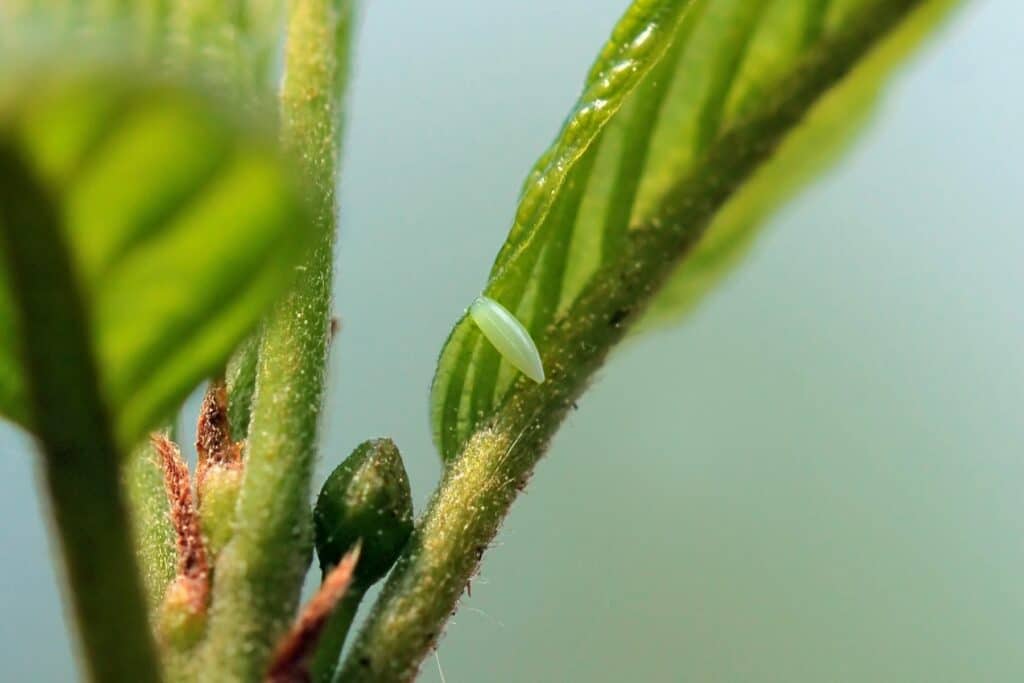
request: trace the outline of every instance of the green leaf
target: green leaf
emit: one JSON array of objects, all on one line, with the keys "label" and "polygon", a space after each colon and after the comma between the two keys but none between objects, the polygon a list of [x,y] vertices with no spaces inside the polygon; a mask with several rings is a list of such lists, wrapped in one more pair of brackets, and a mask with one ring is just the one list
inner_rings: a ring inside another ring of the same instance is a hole
[{"label": "green leaf", "polygon": [[[88,322],[100,386],[118,443],[126,450],[173,409],[206,376],[216,369],[293,279],[295,267],[311,243],[314,231],[292,169],[282,161],[271,136],[226,113],[199,92],[106,67],[65,75],[40,71],[0,91],[0,140],[20,153],[53,202]],[[26,407],[26,378],[16,353],[20,337],[9,291],[0,287],[0,412],[24,426],[32,427]]]},{"label": "green leaf", "polygon": [[[622,271],[626,242],[636,233],[687,230],[696,240],[707,231],[699,247],[684,260],[691,241],[664,258],[679,262],[678,275],[650,314],[662,320],[691,302],[742,250],[759,218],[817,166],[811,157],[838,145],[862,116],[885,74],[929,22],[955,3],[950,0],[708,0],[636,1],[620,22],[587,78],[582,95],[551,149],[544,154],[527,180],[512,229],[492,269],[484,294],[504,305],[528,327],[544,357],[552,351],[551,335],[560,319],[599,273]],[[442,352],[432,388],[431,405],[435,440],[444,459],[455,457],[471,434],[501,406],[520,376],[486,341],[465,315],[452,332]],[[636,292],[636,304],[615,312],[609,323],[618,327],[633,322],[652,291]],[[846,64],[846,52],[864,46],[863,64]],[[666,217],[688,215],[698,223],[677,226]],[[818,107],[792,112],[805,101]],[[834,85],[836,102],[825,96]]]},{"label": "green leaf", "polygon": [[948,13],[954,2],[948,1],[927,3],[858,65],[853,73],[829,92],[807,116],[803,124],[792,132],[768,162],[744,185],[712,221],[704,237],[655,298],[633,332],[642,332],[675,322],[695,308],[706,294],[740,262],[754,241],[758,229],[773,212],[839,157],[855,139],[856,135],[870,118],[891,74]]},{"label": "green leaf", "polygon": [[100,390],[90,336],[88,317],[61,229],[58,208],[51,202],[46,188],[20,149],[8,139],[0,138],[0,256],[8,289],[8,313],[17,319],[19,335],[16,351],[23,365],[26,389],[20,409],[31,415],[42,456],[42,473],[50,494],[55,530],[59,536],[70,599],[79,629],[81,647],[91,681],[158,681],[159,675],[155,650],[146,617],[144,592],[133,556],[130,528],[119,479],[119,452]]},{"label": "green leaf", "polygon": [[275,53],[283,37],[284,0],[176,0],[165,12],[178,49],[177,59],[186,63],[220,86],[236,91],[241,98],[261,98],[271,93]]}]

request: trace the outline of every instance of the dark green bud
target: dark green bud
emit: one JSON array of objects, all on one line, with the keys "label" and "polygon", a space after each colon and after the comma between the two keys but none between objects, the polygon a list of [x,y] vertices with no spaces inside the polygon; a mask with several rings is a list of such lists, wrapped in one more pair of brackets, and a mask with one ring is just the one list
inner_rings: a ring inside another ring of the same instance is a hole
[{"label": "dark green bud", "polygon": [[318,497],[314,511],[315,539],[321,570],[325,572],[332,568],[357,541],[362,541],[360,558],[355,570],[354,585],[364,590],[385,576],[400,555],[413,529],[413,512],[409,481],[397,447],[390,439],[377,439],[364,442],[330,474]]}]

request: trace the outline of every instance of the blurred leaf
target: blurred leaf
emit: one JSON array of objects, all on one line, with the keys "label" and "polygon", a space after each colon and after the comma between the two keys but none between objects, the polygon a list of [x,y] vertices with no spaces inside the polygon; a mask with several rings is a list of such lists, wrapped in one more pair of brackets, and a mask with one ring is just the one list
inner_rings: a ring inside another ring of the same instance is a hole
[{"label": "blurred leaf", "polygon": [[274,90],[275,53],[283,39],[284,0],[176,0],[165,11],[174,45],[178,52],[176,59],[185,63],[222,87],[237,91],[237,96],[244,102],[248,99],[265,97]]},{"label": "blurred leaf", "polygon": [[[220,365],[276,297],[286,289],[314,234],[291,169],[278,155],[273,139],[218,109],[208,98],[186,88],[142,80],[141,75],[103,69],[69,75],[37,73],[0,92],[0,141],[18,152],[54,203],[91,334],[100,384],[119,444],[126,449],[172,410],[198,383]],[[19,339],[9,290],[0,287],[0,412],[28,428],[25,376],[18,360]]]},{"label": "blurred leaf", "polygon": [[59,535],[64,567],[90,681],[154,681],[158,679],[157,660],[146,616],[144,592],[132,553],[131,528],[123,505],[119,468],[121,457],[100,391],[85,309],[60,225],[59,209],[21,151],[11,140],[0,136],[0,254],[11,295],[8,299],[20,333],[17,346],[26,382],[21,409],[31,415],[42,457],[41,470],[50,495],[55,532]]},{"label": "blurred leaf", "polygon": [[[708,0],[636,1],[620,22],[589,75],[580,99],[551,149],[543,156],[527,180],[513,227],[494,264],[484,293],[512,311],[529,329],[544,356],[553,324],[600,270],[616,264],[632,231],[679,228],[661,224],[663,207],[682,201],[705,203],[714,214],[707,233],[652,309],[651,320],[664,320],[690,305],[739,254],[759,220],[846,139],[866,111],[887,72],[930,23],[953,4],[952,0]],[[445,460],[457,455],[468,436],[501,405],[518,376],[464,315],[445,344],[431,391],[434,438]],[[777,94],[788,84],[813,89],[812,95],[821,98],[835,79],[825,79],[834,55],[860,39],[882,43],[885,49],[867,52],[862,64],[812,109],[806,123],[781,130],[773,123],[759,133],[757,123],[781,112]],[[719,146],[737,138],[750,147],[750,165],[724,153]],[[727,188],[724,204],[695,195],[700,187]],[[781,150],[752,175],[757,161],[781,143]],[[688,227],[699,235],[703,224]]]}]

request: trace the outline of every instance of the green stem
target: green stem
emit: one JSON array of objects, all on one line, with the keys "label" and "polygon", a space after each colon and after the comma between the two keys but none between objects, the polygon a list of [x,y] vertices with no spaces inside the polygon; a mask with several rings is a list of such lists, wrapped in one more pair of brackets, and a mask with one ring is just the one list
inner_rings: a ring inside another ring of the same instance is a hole
[{"label": "green stem", "polygon": [[177,563],[174,530],[169,517],[169,507],[165,490],[163,468],[157,460],[155,451],[148,439],[127,456],[123,469],[123,479],[138,560],[151,614],[156,615],[162,603],[165,591],[175,576]]},{"label": "green stem", "polygon": [[339,43],[338,27],[346,15],[330,0],[295,0],[289,10],[282,105],[283,137],[303,163],[313,184],[313,196],[321,237],[292,291],[270,315],[263,328],[246,451],[245,473],[233,536],[223,550],[215,568],[211,616],[202,671],[211,680],[261,680],[266,670],[272,650],[293,619],[311,550],[311,512],[309,504],[319,416],[322,405],[330,325],[331,266],[335,225],[335,172],[339,141],[338,109],[341,80],[337,74],[337,53],[348,45]]},{"label": "green stem", "polygon": [[260,333],[256,332],[244,341],[232,355],[225,370],[225,374],[228,396],[228,416],[232,439],[236,441],[244,441],[248,434],[259,356],[259,345]]},{"label": "green stem", "polygon": [[42,465],[64,562],[81,645],[91,680],[105,683],[158,681],[158,664],[147,616],[144,593],[133,555],[132,531],[123,500],[119,473],[120,455],[99,387],[86,316],[53,203],[17,150],[8,144],[0,147],[0,244],[16,309],[34,430],[43,454]]},{"label": "green stem", "polygon": [[105,463],[96,458],[97,450],[75,447],[58,456],[56,450],[44,445],[43,469],[51,500],[56,529],[60,537],[70,591],[90,679],[99,683],[159,681],[156,652],[146,614],[144,597],[132,553],[129,524],[113,459]]},{"label": "green stem", "polygon": [[310,667],[311,683],[330,683],[336,670],[345,641],[359,606],[365,594],[365,589],[352,585],[327,622],[318,642]]},{"label": "green stem", "polygon": [[430,652],[517,494],[524,487],[547,444],[576,398],[582,393],[610,351],[699,238],[718,209],[761,164],[822,95],[851,69],[856,62],[923,0],[893,0],[872,5],[850,19],[816,47],[760,109],[713,141],[693,174],[677,183],[663,198],[659,211],[645,224],[630,230],[619,258],[601,269],[584,289],[570,310],[552,326],[544,365],[551,370],[544,384],[519,381],[499,410],[468,441],[464,451],[451,464],[342,667],[339,678],[346,682],[413,680],[422,659]]}]

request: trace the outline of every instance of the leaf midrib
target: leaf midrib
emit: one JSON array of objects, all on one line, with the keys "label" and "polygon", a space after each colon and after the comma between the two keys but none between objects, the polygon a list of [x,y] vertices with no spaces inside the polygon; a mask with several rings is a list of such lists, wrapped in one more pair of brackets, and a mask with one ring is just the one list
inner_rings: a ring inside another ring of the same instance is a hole
[{"label": "leaf midrib", "polygon": [[[564,283],[564,263],[576,224],[581,196],[586,192],[590,171],[608,129],[602,129],[595,137],[587,154],[576,161],[544,220],[531,234],[516,239],[513,234],[502,251],[510,260],[523,255],[517,268],[530,270],[531,276],[509,276],[503,271],[511,267],[500,254],[486,291],[523,318],[543,352],[552,345],[548,328],[565,301],[559,301]],[[455,327],[442,355],[442,370],[434,384],[442,388],[434,405],[435,437],[444,459],[455,457],[473,431],[496,410],[518,378],[463,317]],[[828,0],[818,0],[808,11],[803,39],[817,41],[796,58],[779,81],[779,87],[746,114],[725,116],[728,101],[766,5],[744,9],[721,66],[722,72],[702,102],[693,141],[694,160],[681,182],[688,183],[704,174],[719,175],[709,151],[754,117],[774,107],[779,95],[801,67],[829,49],[831,36],[820,33]],[[604,266],[614,261],[628,233],[643,226],[629,224],[637,199],[638,179],[630,179],[630,162],[645,163],[646,145],[643,135],[634,141],[627,133],[626,138],[638,146],[624,151],[611,190],[615,196],[603,217],[605,221],[601,261]],[[686,54],[691,30],[699,22],[707,3],[693,1],[673,42],[647,78],[657,80],[656,76],[675,80],[675,55]],[[654,129],[661,105],[635,99],[624,104],[619,113],[628,128],[643,108],[652,106],[650,128]],[[652,227],[667,219],[657,210],[643,213]],[[860,10],[859,17],[892,8],[876,3]],[[526,243],[549,236],[542,249],[525,250]],[[652,83],[645,81],[633,95],[639,98]],[[533,305],[524,302],[534,290],[537,298]],[[546,162],[543,157],[536,168],[543,168]],[[667,192],[678,191],[679,182]],[[444,366],[446,357],[455,361]]]},{"label": "leaf midrib", "polygon": [[[647,221],[630,227],[627,243],[619,257],[603,266],[591,277],[575,303],[544,332],[544,367],[554,369],[544,386],[533,387],[519,379],[493,411],[493,417],[476,425],[476,433],[508,418],[510,408],[534,393],[554,393],[559,371],[581,364],[581,357],[603,357],[650,300],[703,233],[718,209],[726,204],[736,189],[767,159],[789,131],[796,127],[810,107],[854,66],[861,55],[923,0],[901,0],[894,2],[878,2],[858,12],[800,59],[761,106],[733,122],[715,138],[690,172],[666,191]],[[550,398],[535,417],[518,416],[516,429],[522,430],[532,420],[558,425],[566,405],[552,404]],[[623,286],[632,279],[631,271],[646,273],[645,279],[634,281],[629,297],[607,290],[608,282]],[[615,338],[606,338],[595,328],[615,318]],[[582,383],[571,394],[582,392]]]}]

